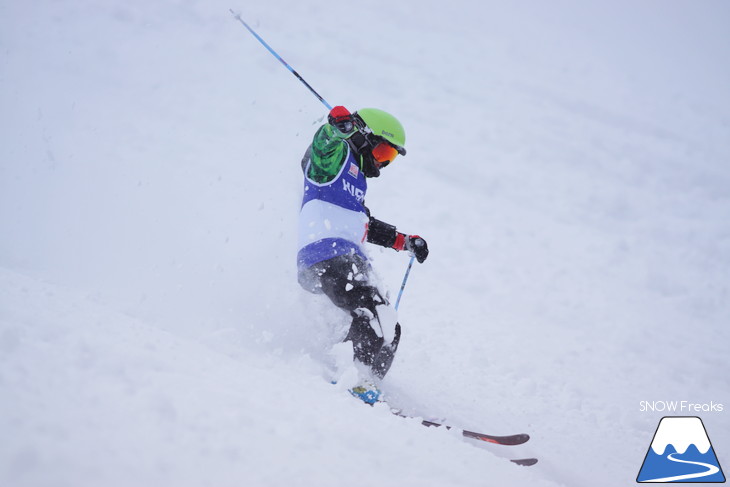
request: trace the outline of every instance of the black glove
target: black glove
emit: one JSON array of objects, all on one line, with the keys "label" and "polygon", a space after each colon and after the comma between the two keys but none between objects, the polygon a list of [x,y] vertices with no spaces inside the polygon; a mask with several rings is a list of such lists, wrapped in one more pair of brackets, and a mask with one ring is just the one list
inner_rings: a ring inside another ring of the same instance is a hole
[{"label": "black glove", "polygon": [[351,112],[343,106],[335,106],[330,112],[328,118],[328,123],[333,126],[344,135],[349,135],[354,129],[354,122]]},{"label": "black glove", "polygon": [[413,253],[419,263],[423,263],[426,259],[429,253],[428,247],[426,241],[418,235],[411,235],[406,237],[404,249],[408,251]]}]

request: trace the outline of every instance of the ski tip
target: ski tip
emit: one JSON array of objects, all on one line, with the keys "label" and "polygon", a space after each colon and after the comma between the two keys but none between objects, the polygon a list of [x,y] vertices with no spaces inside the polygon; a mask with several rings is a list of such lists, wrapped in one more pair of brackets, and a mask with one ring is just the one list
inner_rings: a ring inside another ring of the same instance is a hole
[{"label": "ski tip", "polygon": [[499,438],[499,443],[505,445],[520,445],[525,443],[530,440],[529,434],[522,433],[524,434],[516,434],[511,436],[503,437]]},{"label": "ski tip", "polygon": [[537,458],[526,458],[524,459],[516,459],[510,460],[511,462],[521,466],[530,466],[534,465],[539,462]]}]

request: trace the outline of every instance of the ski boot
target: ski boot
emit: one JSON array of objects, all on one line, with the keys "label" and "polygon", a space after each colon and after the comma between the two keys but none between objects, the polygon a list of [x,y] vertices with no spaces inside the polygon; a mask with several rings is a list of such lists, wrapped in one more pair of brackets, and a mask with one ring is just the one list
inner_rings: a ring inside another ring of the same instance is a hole
[{"label": "ski boot", "polygon": [[369,381],[362,381],[362,382],[348,391],[355,397],[372,406],[377,402],[379,402],[382,394],[381,392],[375,384]]}]

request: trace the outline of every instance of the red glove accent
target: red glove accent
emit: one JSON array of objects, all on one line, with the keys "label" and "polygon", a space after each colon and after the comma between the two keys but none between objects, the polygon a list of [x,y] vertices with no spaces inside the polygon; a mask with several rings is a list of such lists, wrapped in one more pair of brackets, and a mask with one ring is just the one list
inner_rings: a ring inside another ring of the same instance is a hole
[{"label": "red glove accent", "polygon": [[328,118],[328,123],[333,126],[336,127],[339,132],[347,136],[353,132],[354,126],[353,118],[350,112],[343,106],[335,106],[330,112]]},{"label": "red glove accent", "polygon": [[406,241],[406,235],[402,233],[398,232],[396,238],[396,239],[392,247],[393,248],[398,251],[401,251],[405,249]]},{"label": "red glove accent", "polygon": [[351,115],[348,109],[343,106],[336,106],[329,112],[329,117],[337,123],[343,119],[348,119]]}]

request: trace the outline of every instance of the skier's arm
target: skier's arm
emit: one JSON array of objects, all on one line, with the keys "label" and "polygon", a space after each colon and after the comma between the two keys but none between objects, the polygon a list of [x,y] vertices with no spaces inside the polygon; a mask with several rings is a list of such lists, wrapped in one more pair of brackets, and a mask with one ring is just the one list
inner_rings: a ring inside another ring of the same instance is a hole
[{"label": "skier's arm", "polygon": [[347,142],[343,139],[342,135],[329,124],[324,124],[316,133],[302,163],[304,170],[309,162],[309,169],[306,176],[320,184],[326,183],[334,179],[339,173],[347,157]]},{"label": "skier's arm", "polygon": [[369,222],[368,226],[367,241],[373,244],[394,249],[398,251],[406,250],[414,253],[419,263],[424,262],[429,253],[426,241],[418,235],[407,235],[397,231],[396,227],[381,221],[369,215],[368,209]]},{"label": "skier's arm", "polygon": [[344,106],[335,106],[328,115],[328,123],[322,126],[316,133],[313,140],[302,161],[302,167],[305,171],[308,163],[310,165],[307,177],[319,183],[326,183],[334,179],[339,173],[347,157],[348,144],[346,140],[353,132],[355,128],[351,113]]},{"label": "skier's arm", "polygon": [[367,242],[384,247],[393,247],[396,242],[399,232],[397,232],[396,227],[376,219],[370,215],[368,226]]}]

